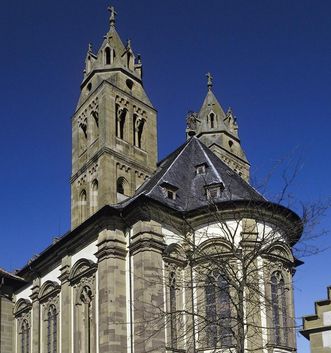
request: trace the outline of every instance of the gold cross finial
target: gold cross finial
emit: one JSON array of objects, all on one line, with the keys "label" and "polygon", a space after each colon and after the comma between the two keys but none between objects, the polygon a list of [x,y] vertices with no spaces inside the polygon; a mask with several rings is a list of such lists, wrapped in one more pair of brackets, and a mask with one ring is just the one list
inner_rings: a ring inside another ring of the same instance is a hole
[{"label": "gold cross finial", "polygon": [[110,6],[109,5],[108,10],[110,13],[110,25],[111,27],[115,27],[116,18],[117,12],[115,10],[114,6]]},{"label": "gold cross finial", "polygon": [[207,79],[207,84],[208,90],[212,90],[211,89],[213,85],[213,78],[210,72],[209,71],[206,75]]}]

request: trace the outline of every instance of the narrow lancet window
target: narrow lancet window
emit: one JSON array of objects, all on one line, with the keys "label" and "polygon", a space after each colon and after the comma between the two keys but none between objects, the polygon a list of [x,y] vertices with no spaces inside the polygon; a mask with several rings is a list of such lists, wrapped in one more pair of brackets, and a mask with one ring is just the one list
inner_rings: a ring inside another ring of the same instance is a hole
[{"label": "narrow lancet window", "polygon": [[82,153],[86,150],[87,146],[87,125],[85,121],[79,124],[79,141],[80,153]]},{"label": "narrow lancet window", "polygon": [[79,197],[80,217],[80,221],[82,222],[86,219],[87,215],[87,195],[85,190],[82,190]]},{"label": "narrow lancet window", "polygon": [[92,328],[91,330],[92,324],[91,322],[92,318],[92,291],[88,286],[84,286],[82,290],[80,295],[80,299],[83,305],[83,316],[84,324],[83,335],[85,339],[85,341],[86,353],[91,353],[92,333]]},{"label": "narrow lancet window", "polygon": [[50,305],[47,315],[47,353],[57,353],[57,329],[58,331],[57,322],[57,314],[56,309],[54,305]]},{"label": "narrow lancet window", "polygon": [[126,108],[120,108],[117,104],[116,107],[116,136],[121,139],[124,139],[125,133],[125,122],[126,118],[127,110]]},{"label": "narrow lancet window", "polygon": [[91,187],[91,209],[92,213],[95,213],[97,211],[98,207],[98,189],[99,185],[98,184],[98,180],[94,179],[92,182]]},{"label": "narrow lancet window", "polygon": [[230,295],[228,282],[223,274],[215,270],[208,275],[205,286],[206,312],[206,326],[207,330],[206,334],[208,346],[213,348],[220,347],[229,347],[232,343],[231,318]]},{"label": "narrow lancet window", "polygon": [[288,330],[287,305],[284,278],[280,272],[274,272],[271,277],[271,297],[272,313],[273,333],[274,343],[277,345],[288,345]]},{"label": "narrow lancet window", "polygon": [[134,115],[134,145],[140,148],[142,148],[143,142],[143,130],[145,121],[143,118],[139,118],[137,115]]},{"label": "narrow lancet window", "polygon": [[105,50],[105,63],[106,65],[110,65],[111,63],[111,50],[108,46]]},{"label": "narrow lancet window", "polygon": [[212,130],[215,126],[215,117],[214,113],[210,113],[209,117],[210,119],[210,127]]},{"label": "narrow lancet window", "polygon": [[21,328],[21,353],[30,353],[30,326],[27,320],[23,320]]}]

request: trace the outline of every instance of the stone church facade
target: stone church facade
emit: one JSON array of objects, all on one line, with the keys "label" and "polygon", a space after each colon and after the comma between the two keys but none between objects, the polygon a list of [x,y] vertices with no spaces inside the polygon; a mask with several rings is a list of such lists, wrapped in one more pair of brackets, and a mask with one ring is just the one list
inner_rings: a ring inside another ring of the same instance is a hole
[{"label": "stone church facade", "polygon": [[249,185],[249,163],[241,146],[236,119],[231,109],[225,113],[212,91],[212,76],[208,74],[207,95],[199,112],[190,112],[187,117],[187,141],[163,160],[157,163],[157,138],[156,111],[143,88],[141,59],[134,54],[130,41],[124,46],[115,28],[115,11],[110,7],[110,28],[97,54],[89,45],[79,101],[72,122],[71,230],[14,274],[0,269],[0,353],[53,353],[232,352],[246,352],[250,351],[275,353],[296,351],[292,277],[299,262],[293,257],[291,249],[300,237],[302,230],[301,219],[288,208],[269,202]]}]

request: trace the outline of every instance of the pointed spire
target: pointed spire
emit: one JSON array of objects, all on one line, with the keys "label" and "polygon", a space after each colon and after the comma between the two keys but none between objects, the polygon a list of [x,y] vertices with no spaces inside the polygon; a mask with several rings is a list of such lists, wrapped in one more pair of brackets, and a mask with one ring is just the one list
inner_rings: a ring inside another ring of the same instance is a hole
[{"label": "pointed spire", "polygon": [[209,71],[206,75],[207,79],[207,83],[208,91],[211,91],[211,89],[213,86],[213,78],[210,72]]},{"label": "pointed spire", "polygon": [[110,26],[111,28],[115,28],[116,18],[117,12],[115,10],[114,6],[110,6],[109,5],[108,10],[110,13],[110,17],[109,22],[110,20]]},{"label": "pointed spire", "polygon": [[89,43],[88,46],[88,53],[92,53],[93,51],[92,43]]}]

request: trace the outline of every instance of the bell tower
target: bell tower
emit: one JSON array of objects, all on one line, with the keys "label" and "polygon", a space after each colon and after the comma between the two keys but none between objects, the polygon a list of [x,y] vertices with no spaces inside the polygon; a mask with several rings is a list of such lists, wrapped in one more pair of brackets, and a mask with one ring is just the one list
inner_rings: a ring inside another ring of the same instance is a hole
[{"label": "bell tower", "polygon": [[157,157],[157,114],[143,87],[142,76],[142,62],[140,56],[135,57],[130,40],[124,46],[115,28],[116,13],[113,7],[110,7],[110,27],[98,52],[94,53],[90,43],[85,60],[84,77],[80,87],[81,91],[76,110],[72,119],[72,165],[71,188],[71,227],[75,228],[104,205],[118,203],[133,195],[136,190],[156,169]]},{"label": "bell tower", "polygon": [[199,113],[189,112],[187,119],[187,126],[186,133],[188,138],[194,134],[224,162],[232,169],[241,176],[244,180],[249,181],[249,171],[250,165],[242,148],[238,133],[238,125],[235,117],[230,107],[225,114],[225,112],[212,91],[213,83],[213,78],[210,73],[206,75],[208,79],[207,83],[208,91]]}]

